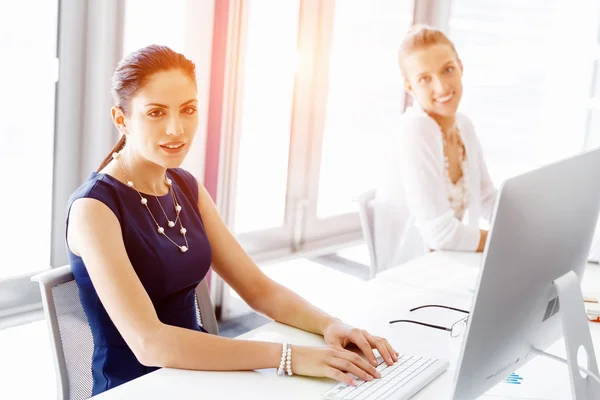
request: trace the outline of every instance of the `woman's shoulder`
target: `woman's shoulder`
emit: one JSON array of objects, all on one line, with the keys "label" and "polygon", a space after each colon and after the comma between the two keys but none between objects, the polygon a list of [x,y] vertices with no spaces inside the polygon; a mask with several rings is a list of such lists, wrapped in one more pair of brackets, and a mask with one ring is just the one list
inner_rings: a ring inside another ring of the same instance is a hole
[{"label": "woman's shoulder", "polygon": [[68,214],[74,202],[80,199],[88,198],[89,199],[94,199],[102,203],[112,210],[119,220],[121,219],[120,211],[121,209],[120,202],[121,197],[119,191],[127,188],[125,184],[119,181],[108,174],[93,172],[88,177],[70,196],[67,207]]},{"label": "woman's shoulder", "polygon": [[434,130],[438,128],[438,127],[434,120],[426,113],[422,109],[413,106],[408,108],[402,115],[400,119],[400,123],[405,132],[410,132],[428,130]]},{"label": "woman's shoulder", "polygon": [[[117,189],[115,181],[118,181],[114,178],[111,178],[108,174],[93,172],[88,177],[72,194],[70,198],[70,203],[71,203],[80,198],[91,197],[95,198],[98,197],[113,197],[116,193]],[[116,183],[123,185],[120,181]]]},{"label": "woman's shoulder", "polygon": [[198,181],[195,176],[184,168],[171,168],[167,170],[167,176],[173,180],[184,192],[192,197],[197,200],[199,190],[198,185]]},{"label": "woman's shoulder", "polygon": [[457,112],[456,117],[457,122],[460,128],[464,131],[466,130],[470,134],[474,134],[475,132],[474,125],[471,119],[465,114],[461,112]]},{"label": "woman's shoulder", "polygon": [[439,129],[435,121],[428,115],[419,109],[411,107],[400,117],[400,123],[398,128],[393,136],[393,142],[404,147],[422,146],[427,147],[434,147],[438,146],[437,140],[439,135],[436,135]]},{"label": "woman's shoulder", "polygon": [[472,121],[468,116],[463,113],[457,113],[457,122],[459,127],[461,131],[462,139],[467,142],[472,143],[479,144],[479,140],[476,133],[474,125]]},{"label": "woman's shoulder", "polygon": [[197,185],[197,181],[194,175],[185,169],[180,167],[178,168],[170,168],[167,170],[167,174],[172,176],[170,177],[181,180],[186,182],[187,183],[196,183]]}]

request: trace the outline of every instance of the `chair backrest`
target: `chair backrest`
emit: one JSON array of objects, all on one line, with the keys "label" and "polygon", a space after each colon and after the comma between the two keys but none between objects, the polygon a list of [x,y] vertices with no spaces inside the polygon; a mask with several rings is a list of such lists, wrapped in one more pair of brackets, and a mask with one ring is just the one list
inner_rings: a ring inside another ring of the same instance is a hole
[{"label": "chair backrest", "polygon": [[[87,399],[91,397],[93,384],[92,371],[93,337],[85,314],[80,302],[78,289],[69,265],[52,269],[32,277],[32,281],[39,282],[45,316],[49,332],[53,358],[57,380],[57,393],[59,399],[72,400]],[[218,328],[207,283],[204,279],[196,288],[196,300],[198,321],[209,333],[218,334]]]},{"label": "chair backrest", "polygon": [[377,262],[375,242],[374,221],[374,203],[376,190],[372,189],[359,196],[356,200],[358,204],[360,220],[363,234],[369,253],[371,263],[369,276],[370,278],[374,277],[377,271]]},{"label": "chair backrest", "polygon": [[86,399],[91,397],[93,384],[91,367],[92,363],[93,339],[86,316],[79,300],[78,289],[69,265],[53,269],[30,278],[39,283],[45,316],[50,336],[50,340],[57,381],[57,390],[58,398],[67,400],[76,399]]},{"label": "chair backrest", "polygon": [[215,335],[219,334],[218,326],[213,305],[211,299],[209,287],[206,279],[203,279],[197,287],[196,290],[196,299],[198,322],[208,332]]}]

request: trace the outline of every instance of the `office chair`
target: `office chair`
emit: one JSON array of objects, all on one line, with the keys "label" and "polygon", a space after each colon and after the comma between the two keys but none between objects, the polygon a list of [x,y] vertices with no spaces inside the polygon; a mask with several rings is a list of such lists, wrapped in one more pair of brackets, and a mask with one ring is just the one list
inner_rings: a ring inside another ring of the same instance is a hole
[{"label": "office chair", "polygon": [[370,257],[369,276],[370,279],[374,277],[377,272],[377,262],[375,242],[374,221],[374,212],[375,188],[362,194],[355,200],[358,204],[360,221],[364,239],[367,245]]},{"label": "office chair", "polygon": [[[87,399],[91,396],[93,384],[91,366],[93,350],[93,340],[86,316],[80,302],[78,289],[69,265],[53,269],[34,276],[30,279],[39,283],[40,287],[45,317],[50,335],[54,365],[57,377],[57,389],[58,399],[67,400]],[[196,289],[196,299],[198,322],[210,333],[218,335],[218,327],[211,301],[207,282],[203,280]]]}]

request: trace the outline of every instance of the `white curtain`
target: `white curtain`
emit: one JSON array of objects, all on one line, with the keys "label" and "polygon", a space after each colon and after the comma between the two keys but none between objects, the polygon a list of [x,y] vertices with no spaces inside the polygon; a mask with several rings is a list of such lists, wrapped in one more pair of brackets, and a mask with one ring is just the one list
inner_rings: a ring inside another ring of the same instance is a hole
[{"label": "white curtain", "polygon": [[124,0],[62,0],[60,8],[59,47],[59,78],[57,92],[54,175],[53,184],[53,211],[51,265],[57,267],[67,263],[64,239],[64,230],[67,204],[70,194],[95,170],[117,141],[118,135],[111,121],[110,110],[112,103],[110,92],[112,74],[122,54]]}]

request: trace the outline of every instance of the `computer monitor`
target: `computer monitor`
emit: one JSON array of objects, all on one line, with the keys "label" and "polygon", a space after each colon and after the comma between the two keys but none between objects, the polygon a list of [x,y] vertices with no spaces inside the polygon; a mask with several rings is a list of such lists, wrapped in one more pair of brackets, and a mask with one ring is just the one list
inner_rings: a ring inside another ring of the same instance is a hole
[{"label": "computer monitor", "polygon": [[590,262],[598,264],[600,263],[600,223],[598,223],[596,229],[593,240],[592,239],[592,244],[589,256],[588,257],[588,262]]},{"label": "computer monitor", "polygon": [[[483,257],[482,265],[454,379],[453,400],[468,400],[477,398],[537,355],[535,349],[543,350],[563,337],[563,318],[574,318],[569,322],[574,330],[564,339],[577,339],[592,346],[580,286],[600,210],[600,148],[566,159],[507,180],[500,188]],[[564,276],[573,278],[568,290],[563,294],[563,286],[556,287],[557,279]],[[598,370],[593,350],[588,348],[589,369],[597,374]],[[588,378],[583,385],[594,384]],[[558,311],[567,308],[569,312]]]}]

